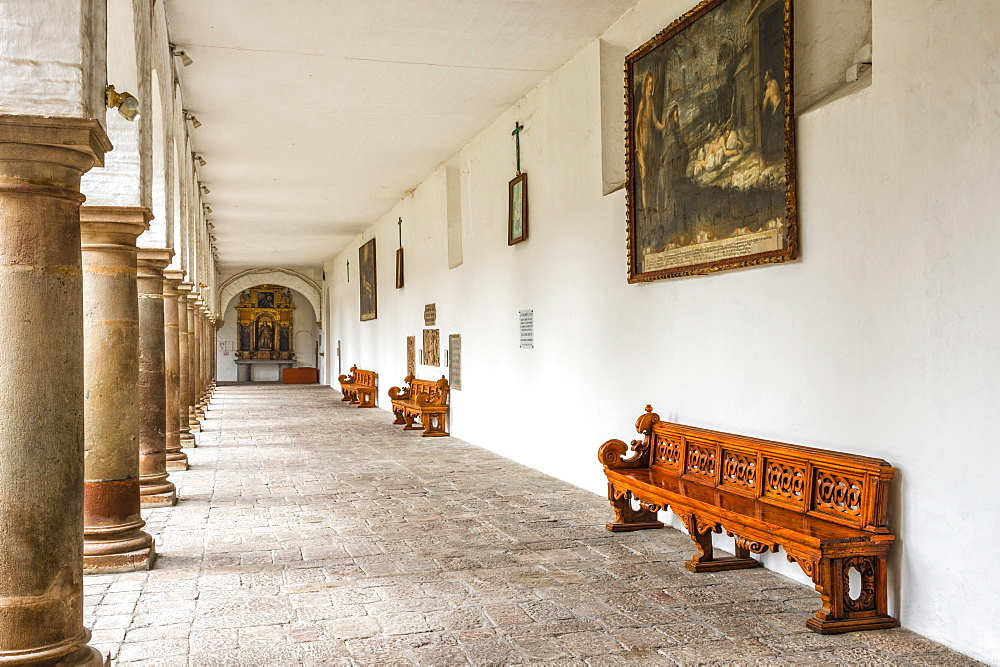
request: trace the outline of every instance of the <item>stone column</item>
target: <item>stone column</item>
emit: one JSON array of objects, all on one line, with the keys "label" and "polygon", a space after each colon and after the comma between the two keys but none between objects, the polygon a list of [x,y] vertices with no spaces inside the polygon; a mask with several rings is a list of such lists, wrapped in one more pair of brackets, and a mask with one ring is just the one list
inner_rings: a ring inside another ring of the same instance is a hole
[{"label": "stone column", "polygon": [[178,295],[177,306],[179,351],[178,398],[178,423],[180,443],[181,448],[188,447],[196,447],[195,438],[191,431],[189,410],[190,400],[190,346],[191,338],[189,332],[188,303],[192,287],[190,283],[181,282],[177,287]]},{"label": "stone column", "polygon": [[180,437],[180,366],[179,301],[180,295],[179,286],[183,278],[183,272],[176,270],[166,270],[164,274],[164,324],[166,436],[166,467],[168,471],[187,470],[189,466],[187,455],[182,449]]},{"label": "stone column", "polygon": [[111,146],[101,125],[95,120],[0,115],[0,300],[6,314],[0,318],[0,500],[0,664],[106,664],[100,653],[87,645],[91,634],[83,627],[83,365],[82,290],[79,219],[81,175],[101,163]]},{"label": "stone column", "polygon": [[194,304],[193,315],[193,325],[195,352],[193,356],[194,379],[193,386],[193,403],[192,408],[195,419],[200,423],[204,418],[202,399],[203,383],[202,378],[204,349],[204,329],[202,325],[202,300],[200,295]]},{"label": "stone column", "polygon": [[163,507],[176,505],[176,490],[174,484],[170,482],[166,466],[166,390],[165,367],[164,284],[163,271],[169,264],[174,251],[167,249],[140,249],[138,254],[140,395],[140,500],[143,507]]},{"label": "stone column", "polygon": [[[191,293],[187,300],[187,313],[189,349],[187,397],[186,402],[188,413],[188,423],[191,433],[200,430],[200,423],[196,414],[196,393],[198,365],[197,361],[199,352],[196,321],[196,310],[199,297],[192,287]],[[197,446],[196,440],[194,446]]]},{"label": "stone column", "polygon": [[139,340],[136,238],[147,229],[151,214],[145,207],[99,207],[81,208],[81,238],[83,274],[85,469],[84,502],[84,571],[90,573],[124,572],[150,568],[155,556],[152,537],[140,529],[145,525],[140,515],[139,444]]}]

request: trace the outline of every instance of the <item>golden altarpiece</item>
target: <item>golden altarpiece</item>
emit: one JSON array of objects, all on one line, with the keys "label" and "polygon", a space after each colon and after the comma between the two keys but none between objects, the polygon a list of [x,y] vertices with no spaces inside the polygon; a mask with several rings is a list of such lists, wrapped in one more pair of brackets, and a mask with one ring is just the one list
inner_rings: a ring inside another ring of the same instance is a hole
[{"label": "golden altarpiece", "polygon": [[294,360],[293,341],[293,316],[294,306],[290,289],[275,285],[260,285],[243,291],[236,309],[238,314],[237,329],[239,343],[236,358],[242,360]]}]

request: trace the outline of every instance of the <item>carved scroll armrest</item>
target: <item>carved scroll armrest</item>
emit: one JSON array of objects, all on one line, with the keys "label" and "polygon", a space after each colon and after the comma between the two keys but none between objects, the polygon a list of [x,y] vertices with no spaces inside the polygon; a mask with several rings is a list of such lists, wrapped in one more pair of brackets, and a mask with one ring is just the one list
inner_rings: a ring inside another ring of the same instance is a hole
[{"label": "carved scroll armrest", "polygon": [[647,468],[649,464],[648,449],[644,441],[632,441],[631,447],[621,440],[613,439],[604,443],[599,449],[598,458],[605,468],[612,469],[636,469]]},{"label": "carved scroll armrest", "polygon": [[442,406],[447,405],[449,390],[448,381],[443,376],[440,380],[436,382],[434,388],[427,393],[417,397],[417,404],[423,406]]},{"label": "carved scroll armrest", "polygon": [[401,389],[398,387],[391,387],[389,391],[389,395],[390,399],[395,400],[404,400],[410,398],[410,388],[408,387]]},{"label": "carved scroll armrest", "polygon": [[342,384],[348,384],[353,383],[353,377],[350,375],[345,375],[341,374],[343,375],[339,375],[339,382]]}]

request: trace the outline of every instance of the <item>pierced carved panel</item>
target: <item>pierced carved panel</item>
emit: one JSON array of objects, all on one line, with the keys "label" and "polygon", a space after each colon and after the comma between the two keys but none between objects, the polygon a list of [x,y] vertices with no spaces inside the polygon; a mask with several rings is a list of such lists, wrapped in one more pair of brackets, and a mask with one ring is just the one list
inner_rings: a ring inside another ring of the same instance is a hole
[{"label": "pierced carved panel", "polygon": [[715,447],[709,444],[688,441],[687,456],[685,473],[695,475],[714,480],[716,471],[716,454]]},{"label": "pierced carved panel", "polygon": [[755,492],[758,476],[756,456],[744,454],[723,449],[722,456],[722,462],[721,485]]},{"label": "pierced carved panel", "polygon": [[813,508],[817,511],[845,518],[860,518],[862,513],[864,490],[864,482],[844,475],[837,475],[816,468],[813,495]]},{"label": "pierced carved panel", "polygon": [[[852,612],[873,611],[876,607],[876,558],[872,556],[853,556],[843,560],[843,602],[845,609]],[[850,572],[853,568],[860,574],[861,588],[859,595],[856,599],[851,598],[850,591]]]},{"label": "pierced carved panel", "polygon": [[773,460],[765,460],[765,467],[764,481],[762,493],[763,496],[800,507],[805,507],[805,487],[807,478],[804,468],[795,465]]},{"label": "pierced carved panel", "polygon": [[653,465],[674,471],[679,472],[681,468],[681,443],[677,440],[666,440],[658,439],[656,445]]}]

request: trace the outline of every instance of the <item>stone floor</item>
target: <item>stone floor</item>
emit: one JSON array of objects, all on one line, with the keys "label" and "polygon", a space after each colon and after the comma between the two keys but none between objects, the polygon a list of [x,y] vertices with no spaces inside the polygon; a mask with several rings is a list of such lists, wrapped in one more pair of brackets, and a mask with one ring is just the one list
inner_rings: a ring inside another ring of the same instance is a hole
[{"label": "stone floor", "polygon": [[330,388],[298,385],[220,386],[187,472],[171,474],[182,498],[175,508],[149,510],[147,520],[161,556],[151,572],[86,577],[86,624],[94,630],[92,644],[110,653],[116,664],[208,665],[375,664],[492,665],[555,663],[562,665],[657,664],[879,664],[953,665],[977,663],[904,629],[822,636],[806,631],[805,620],[819,605],[816,592],[763,569],[695,575],[682,567],[693,551],[689,538],[673,530],[612,534],[602,528],[611,515],[606,500],[453,438],[429,440],[391,426],[387,412],[350,407]]}]

